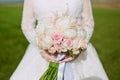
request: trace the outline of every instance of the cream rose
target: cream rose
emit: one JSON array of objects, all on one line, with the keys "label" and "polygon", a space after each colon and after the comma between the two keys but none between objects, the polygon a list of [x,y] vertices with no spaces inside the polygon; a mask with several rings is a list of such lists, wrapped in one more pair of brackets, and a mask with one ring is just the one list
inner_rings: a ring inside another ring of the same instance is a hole
[{"label": "cream rose", "polygon": [[64,37],[69,38],[75,38],[77,35],[77,33],[75,29],[68,29],[64,30]]},{"label": "cream rose", "polygon": [[83,50],[87,48],[87,44],[86,40],[79,40],[77,48],[81,48]]},{"label": "cream rose", "polygon": [[53,37],[52,36],[55,30],[52,28],[48,28],[46,31],[46,35]]},{"label": "cream rose", "polygon": [[64,48],[71,49],[73,45],[73,40],[71,39],[64,39],[61,45],[62,45],[62,48],[66,49]]}]

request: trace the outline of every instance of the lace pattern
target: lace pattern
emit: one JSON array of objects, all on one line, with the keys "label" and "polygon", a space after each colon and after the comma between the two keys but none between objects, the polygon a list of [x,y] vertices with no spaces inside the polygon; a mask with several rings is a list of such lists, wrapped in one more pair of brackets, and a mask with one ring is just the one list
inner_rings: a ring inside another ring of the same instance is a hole
[{"label": "lace pattern", "polygon": [[24,34],[26,38],[29,42],[30,43],[34,45],[37,45],[36,39],[35,36],[36,38],[35,27],[35,22],[36,20],[34,11],[33,7],[32,0],[25,0],[24,5],[23,14],[21,26],[23,27],[21,27]]},{"label": "lace pattern", "polygon": [[[60,11],[55,11],[51,13],[55,16],[43,17],[40,19],[38,19],[38,23],[39,24],[35,25],[35,21],[37,20],[35,16],[36,16],[35,13],[34,9],[33,0],[25,0],[24,5],[23,15],[22,22],[22,30],[24,34],[28,41],[34,45],[38,45],[38,39],[36,39],[36,32],[38,32],[38,25],[41,30],[42,31],[44,27],[43,26],[49,25],[50,27],[52,22],[54,25],[55,21],[56,20],[61,17],[63,17],[63,19],[65,19],[64,17],[68,18],[62,22],[61,20],[62,25],[64,22],[64,25],[68,24],[68,19],[74,22],[75,23],[76,21],[78,25],[79,23],[79,27],[81,27],[85,29],[87,33],[87,39],[86,37],[87,42],[89,42],[93,32],[94,28],[94,22],[92,12],[91,4],[90,0],[82,0],[82,4],[83,3],[81,7],[82,7],[82,10],[79,11],[82,11],[80,15],[79,13],[79,16],[74,15],[76,16],[69,15],[70,11],[69,10],[70,8],[68,4],[67,3],[67,7],[65,11],[62,11],[64,12],[60,15],[59,16],[57,12],[58,12]],[[48,16],[47,14],[46,16]]]}]

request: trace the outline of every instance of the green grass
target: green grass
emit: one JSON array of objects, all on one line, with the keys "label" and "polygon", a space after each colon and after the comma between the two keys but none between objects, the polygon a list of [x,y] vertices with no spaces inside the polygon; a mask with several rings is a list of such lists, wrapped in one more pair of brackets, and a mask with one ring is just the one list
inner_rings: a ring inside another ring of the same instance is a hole
[{"label": "green grass", "polygon": [[[110,79],[111,80],[119,80],[120,78],[120,63],[119,65],[120,61],[120,10],[118,9],[110,9],[94,8],[93,13],[94,11],[95,27],[94,33],[91,39],[92,44],[93,44],[97,51],[99,56]],[[23,56],[27,47],[28,43],[23,34],[21,30],[20,24],[21,24],[22,7],[16,6],[6,6],[2,5],[1,7],[0,5],[0,80],[8,80],[11,75],[16,68]]]}]

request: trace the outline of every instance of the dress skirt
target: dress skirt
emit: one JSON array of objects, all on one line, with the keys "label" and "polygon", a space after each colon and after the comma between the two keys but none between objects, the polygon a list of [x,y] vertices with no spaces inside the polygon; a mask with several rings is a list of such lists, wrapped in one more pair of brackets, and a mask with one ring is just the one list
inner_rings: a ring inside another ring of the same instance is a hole
[{"label": "dress skirt", "polygon": [[[108,78],[102,64],[101,63],[101,62],[97,53],[94,47],[91,43],[89,43],[87,49],[81,53],[77,59],[71,62],[71,63],[75,80],[108,80]],[[29,45],[25,53],[25,54],[22,59],[18,66],[10,78],[10,80],[39,80],[39,79],[43,74],[45,72],[49,65],[49,61],[48,63],[40,54],[40,50],[35,46],[31,44],[29,44]]]}]

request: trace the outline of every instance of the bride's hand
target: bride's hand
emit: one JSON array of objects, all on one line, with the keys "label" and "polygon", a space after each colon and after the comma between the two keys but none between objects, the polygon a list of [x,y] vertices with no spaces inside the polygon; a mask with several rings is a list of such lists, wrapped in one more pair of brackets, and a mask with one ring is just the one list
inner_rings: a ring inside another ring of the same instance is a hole
[{"label": "bride's hand", "polygon": [[69,56],[65,57],[66,58],[61,61],[59,62],[69,62],[74,60],[81,54],[78,54],[74,57]]},{"label": "bride's hand", "polygon": [[56,62],[57,60],[57,59],[51,56],[50,55],[46,50],[42,50],[41,54],[43,58],[45,58],[47,61],[52,62]]}]

